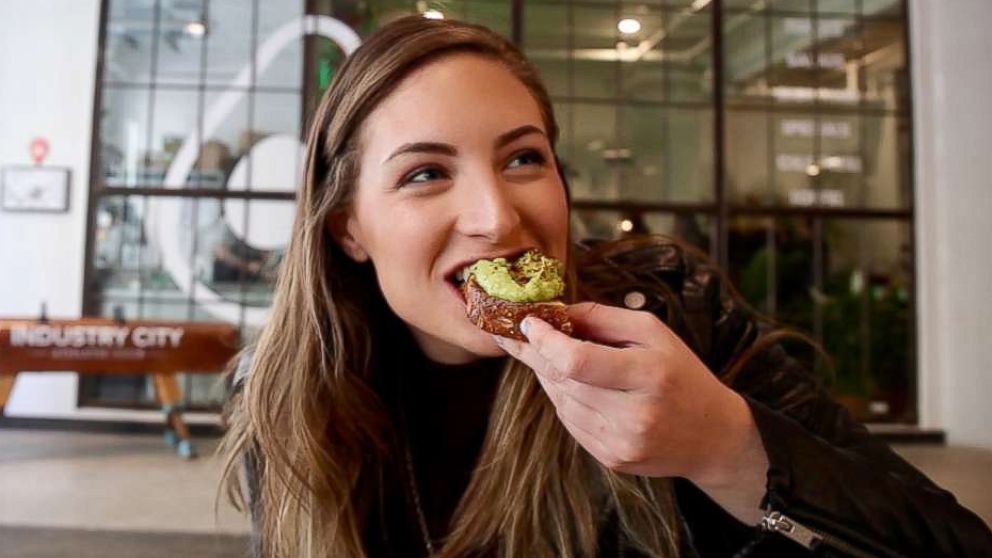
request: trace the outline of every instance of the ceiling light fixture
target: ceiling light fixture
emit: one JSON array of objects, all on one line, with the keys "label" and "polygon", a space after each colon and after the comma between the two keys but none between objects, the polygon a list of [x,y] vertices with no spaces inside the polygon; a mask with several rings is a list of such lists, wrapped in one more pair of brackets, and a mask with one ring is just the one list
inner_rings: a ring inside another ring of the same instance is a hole
[{"label": "ceiling light fixture", "polygon": [[641,23],[637,19],[631,18],[626,18],[619,21],[617,25],[618,30],[622,33],[627,34],[633,34],[638,33],[641,29]]},{"label": "ceiling light fixture", "polygon": [[199,37],[203,36],[206,32],[206,26],[203,22],[197,21],[191,21],[185,25],[184,30],[187,34],[194,36]]}]

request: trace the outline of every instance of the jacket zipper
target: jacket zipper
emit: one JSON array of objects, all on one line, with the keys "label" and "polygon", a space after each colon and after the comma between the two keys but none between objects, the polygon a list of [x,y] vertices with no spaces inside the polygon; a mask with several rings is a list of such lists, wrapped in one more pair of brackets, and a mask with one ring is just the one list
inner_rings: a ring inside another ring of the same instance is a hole
[{"label": "jacket zipper", "polygon": [[875,556],[855,548],[848,544],[836,538],[817,531],[799,523],[778,511],[768,510],[760,522],[762,531],[778,533],[810,550],[814,549],[823,543],[856,558],[875,558]]}]

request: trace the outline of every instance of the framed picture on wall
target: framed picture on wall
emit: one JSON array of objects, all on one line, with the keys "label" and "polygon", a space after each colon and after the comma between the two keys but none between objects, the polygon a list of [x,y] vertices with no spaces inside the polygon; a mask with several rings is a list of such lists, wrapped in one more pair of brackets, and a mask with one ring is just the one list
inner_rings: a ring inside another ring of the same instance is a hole
[{"label": "framed picture on wall", "polygon": [[0,209],[11,212],[38,212],[61,213],[67,212],[69,208],[70,178],[70,169],[61,167],[31,166],[5,166],[0,173]]}]

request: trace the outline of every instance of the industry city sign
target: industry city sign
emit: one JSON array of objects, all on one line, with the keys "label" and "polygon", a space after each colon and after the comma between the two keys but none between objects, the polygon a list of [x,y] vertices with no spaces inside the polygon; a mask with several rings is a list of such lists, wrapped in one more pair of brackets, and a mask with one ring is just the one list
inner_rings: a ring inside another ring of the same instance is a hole
[{"label": "industry city sign", "polygon": [[120,322],[103,318],[84,318],[77,320],[0,320],[0,372],[64,370],[114,372],[221,370],[238,348],[238,330],[230,324],[215,322],[162,322],[148,321]]},{"label": "industry city sign", "polygon": [[10,331],[10,347],[61,348],[126,348],[130,346],[136,348],[179,348],[185,332],[183,327],[153,327],[141,326],[133,328],[126,326],[74,325],[61,325],[31,324],[12,327]]}]

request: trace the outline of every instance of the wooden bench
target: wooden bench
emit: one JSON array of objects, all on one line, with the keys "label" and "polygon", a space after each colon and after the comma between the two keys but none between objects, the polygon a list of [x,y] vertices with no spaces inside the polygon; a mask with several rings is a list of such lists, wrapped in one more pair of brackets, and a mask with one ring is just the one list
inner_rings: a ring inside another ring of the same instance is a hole
[{"label": "wooden bench", "polygon": [[83,374],[151,374],[157,400],[165,414],[165,437],[181,456],[192,459],[196,454],[181,414],[182,393],[176,378],[176,373],[216,373],[222,371],[237,351],[240,343],[237,329],[230,324],[218,322],[180,322],[155,320],[117,321],[112,319],[87,317],[79,319],[0,319],[0,417],[15,385],[17,374],[22,372],[74,371]]}]

